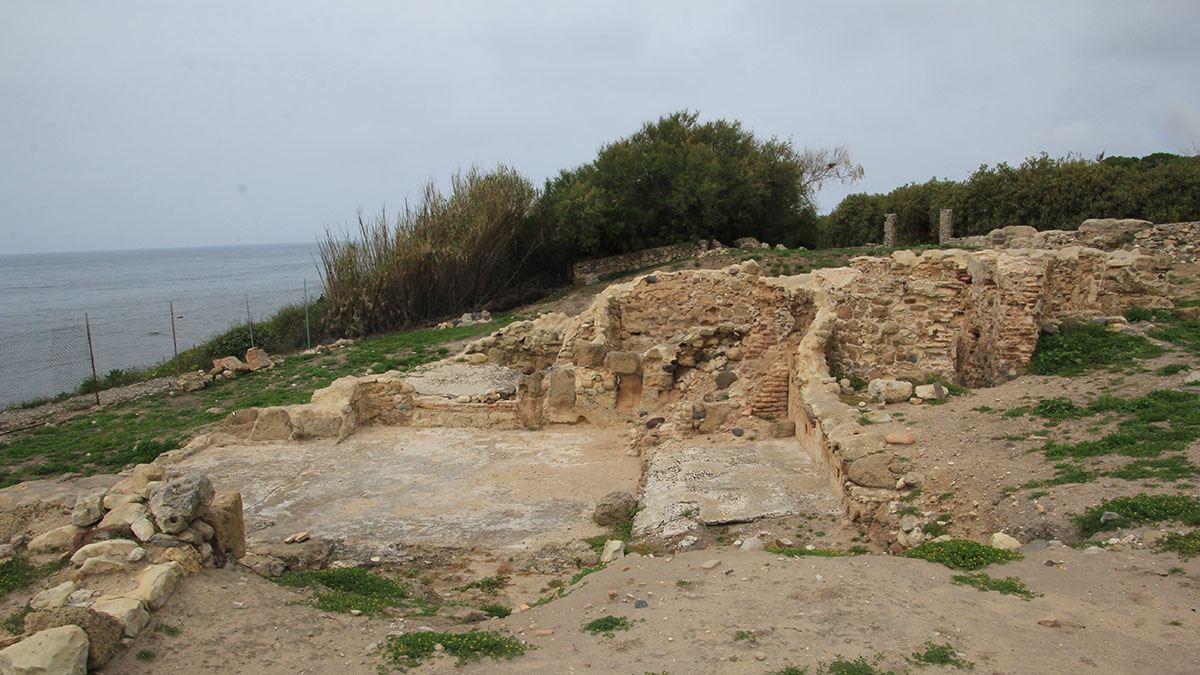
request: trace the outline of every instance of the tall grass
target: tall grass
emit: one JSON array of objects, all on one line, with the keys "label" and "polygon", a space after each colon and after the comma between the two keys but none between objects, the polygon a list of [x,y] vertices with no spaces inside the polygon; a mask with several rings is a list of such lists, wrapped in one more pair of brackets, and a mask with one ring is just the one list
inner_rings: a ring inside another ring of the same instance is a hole
[{"label": "tall grass", "polygon": [[512,168],[501,166],[487,174],[475,167],[452,176],[450,195],[443,195],[432,182],[426,185],[422,198],[414,207],[407,203],[393,225],[384,209],[370,219],[359,212],[356,230],[339,236],[328,230],[320,248],[325,284],[326,319],[331,333],[357,336],[410,327],[429,320],[474,308],[512,288],[545,238],[526,217],[537,194],[531,183]]}]

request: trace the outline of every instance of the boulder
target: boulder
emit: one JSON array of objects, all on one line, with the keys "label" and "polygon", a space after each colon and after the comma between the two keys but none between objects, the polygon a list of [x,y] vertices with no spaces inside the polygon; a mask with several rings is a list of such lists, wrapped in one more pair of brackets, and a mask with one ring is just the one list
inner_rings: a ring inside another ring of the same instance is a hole
[{"label": "boulder", "polygon": [[886,403],[896,403],[908,400],[913,395],[913,386],[910,382],[892,379],[872,379],[868,385],[868,394],[875,400]]},{"label": "boulder", "polygon": [[910,432],[901,430],[888,433],[885,437],[885,442],[892,444],[897,444],[908,445],[916,442],[915,436]]},{"label": "boulder", "polygon": [[140,517],[133,521],[130,525],[131,530],[138,540],[144,542],[149,540],[157,533],[157,529],[151,520],[147,517]]},{"label": "boulder", "polygon": [[105,510],[111,510],[123,504],[132,503],[140,503],[144,501],[144,497],[138,494],[119,493],[110,491],[104,498],[103,503]]},{"label": "boulder", "polygon": [[605,545],[600,558],[600,563],[606,563],[623,558],[625,554],[624,546],[625,542],[621,540],[608,540]]},{"label": "boulder", "polygon": [[150,620],[150,615],[141,601],[133,598],[114,596],[101,596],[94,601],[91,607],[94,611],[109,615],[118,621],[123,628],[123,632],[126,637],[134,637],[144,629]]},{"label": "boulder", "polygon": [[791,420],[780,420],[769,423],[767,432],[768,438],[787,438],[795,435],[795,422]]},{"label": "boulder", "polygon": [[103,529],[114,529],[128,527],[138,520],[150,517],[150,511],[145,504],[138,502],[127,502],[116,507],[109,511],[100,522],[98,528]]},{"label": "boulder", "polygon": [[115,559],[126,559],[134,549],[139,548],[137,542],[126,539],[113,539],[89,544],[78,549],[71,557],[71,562],[76,565],[81,565],[87,560],[94,557],[105,556]]},{"label": "boulder", "polygon": [[119,622],[111,616],[83,607],[62,607],[57,609],[34,612],[26,616],[25,621],[26,631],[34,633],[51,629],[69,626],[81,628],[86,634],[88,646],[86,664],[89,670],[98,669],[110,660],[120,646],[123,628]]},{"label": "boulder", "polygon": [[1090,246],[1105,249],[1113,249],[1134,241],[1136,233],[1153,226],[1150,221],[1135,219],[1101,218],[1092,218],[1084,221],[1078,229],[1083,243]]},{"label": "boulder", "polygon": [[135,466],[130,475],[113,485],[108,491],[109,495],[116,494],[134,494],[144,498],[149,497],[149,482],[162,480],[164,474],[162,468],[153,464],[140,464]]},{"label": "boulder", "polygon": [[730,371],[721,371],[715,378],[715,384],[718,390],[726,389],[739,379],[736,374]]},{"label": "boulder", "polygon": [[75,536],[85,530],[74,525],[66,525],[41,534],[33,538],[27,545],[29,551],[35,553],[52,553],[68,551],[72,546]]},{"label": "boulder", "polygon": [[200,554],[194,547],[185,545],[165,549],[162,555],[163,562],[174,562],[179,564],[181,570],[185,576],[191,576],[199,573],[203,566],[203,560]]},{"label": "boulder", "polygon": [[204,513],[214,499],[214,491],[207,476],[199,472],[194,472],[161,485],[154,489],[150,496],[150,511],[159,529],[168,534],[180,533],[187,528],[190,521]]},{"label": "boulder", "polygon": [[126,559],[117,559],[107,556],[95,556],[85,560],[77,571],[71,574],[73,577],[81,579],[88,576],[97,576],[119,572],[124,572],[126,569]]},{"label": "boulder", "polygon": [[992,547],[1004,550],[1015,551],[1021,547],[1021,543],[1016,539],[1002,532],[997,532],[992,535],[989,543]]},{"label": "boulder", "polygon": [[242,499],[240,493],[235,491],[215,492],[212,502],[203,514],[202,519],[214,532],[212,540],[221,551],[236,558],[242,557],[246,554]]},{"label": "boulder", "polygon": [[637,500],[632,494],[621,491],[614,491],[604,496],[598,503],[593,514],[593,520],[599,525],[606,526],[621,522],[625,522],[630,519],[629,512],[637,506]]},{"label": "boulder", "polygon": [[86,675],[89,649],[87,633],[77,625],[66,625],[35,633],[22,641],[0,651],[0,672],[5,674]]},{"label": "boulder", "polygon": [[734,240],[733,245],[734,248],[751,250],[760,248],[761,244],[755,237],[743,237]]},{"label": "boulder", "polygon": [[846,475],[849,480],[863,487],[886,488],[894,487],[896,480],[889,467],[894,458],[891,454],[886,452],[868,455],[850,463]]},{"label": "boulder", "polygon": [[281,576],[287,569],[284,561],[276,557],[264,554],[252,553],[240,557],[238,562],[255,573],[265,578],[272,578]]},{"label": "boulder", "polygon": [[210,378],[207,373],[198,370],[180,375],[177,380],[178,387],[185,392],[190,392],[197,391],[205,387],[210,380]]},{"label": "boulder", "polygon": [[329,560],[333,551],[333,542],[327,539],[315,538],[310,538],[303,541],[291,543],[273,542],[257,544],[254,552],[283,560],[287,568],[295,570],[323,568]]},{"label": "boulder", "polygon": [[766,548],[764,543],[759,537],[749,537],[743,541],[739,548],[742,551],[762,551]]}]

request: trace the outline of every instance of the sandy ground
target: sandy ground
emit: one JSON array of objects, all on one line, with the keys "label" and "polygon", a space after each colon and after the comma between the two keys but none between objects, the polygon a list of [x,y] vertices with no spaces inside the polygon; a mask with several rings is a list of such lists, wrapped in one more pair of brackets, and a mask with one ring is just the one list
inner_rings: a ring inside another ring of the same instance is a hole
[{"label": "sandy ground", "polygon": [[[994,577],[1017,576],[1041,596],[1030,601],[950,583],[954,572],[937,564],[895,557],[787,558],[760,552],[698,551],[665,558],[631,556],[581,580],[565,598],[478,627],[510,634],[537,647],[510,661],[485,660],[459,668],[452,657],[434,658],[411,672],[422,673],[702,673],[758,673],[881,654],[880,668],[903,671],[906,658],[928,641],[950,644],[981,673],[1082,672],[1109,673],[1193,673],[1200,670],[1200,645],[1193,639],[1200,622],[1200,561],[1185,562],[1143,550],[1085,552],[1069,548],[1051,548],[987,570]],[[182,629],[176,637],[150,628],[104,669],[103,673],[375,673],[379,659],[370,652],[389,632],[418,629],[421,622],[331,614],[293,603],[301,595],[245,572],[208,570],[185,583],[153,621]],[[582,632],[582,625],[605,614],[629,618],[633,627],[610,638]],[[155,652],[154,660],[139,660],[135,654],[144,649]],[[734,639],[739,630],[754,634],[754,641]],[[721,564],[707,571],[701,565],[716,558]],[[647,608],[635,609],[636,600],[646,600]]]}]

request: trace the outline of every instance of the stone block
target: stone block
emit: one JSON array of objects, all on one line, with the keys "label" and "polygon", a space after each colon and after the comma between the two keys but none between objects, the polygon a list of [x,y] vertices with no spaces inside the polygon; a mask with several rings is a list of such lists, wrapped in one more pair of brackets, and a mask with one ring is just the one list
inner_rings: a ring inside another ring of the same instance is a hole
[{"label": "stone block", "polygon": [[68,551],[72,546],[75,536],[85,530],[74,525],[66,525],[41,534],[33,538],[27,545],[29,551],[35,553],[51,553]]},{"label": "stone block", "polygon": [[127,539],[113,539],[89,544],[78,549],[71,557],[71,562],[76,565],[81,565],[90,558],[101,556],[106,556],[116,559],[125,559],[134,549],[139,548],[138,543]]},{"label": "stone block", "polygon": [[150,510],[159,529],[168,534],[180,533],[187,528],[190,521],[199,516],[211,503],[214,496],[214,491],[209,480],[203,473],[194,472],[155,488],[150,497]]},{"label": "stone block", "polygon": [[609,351],[604,358],[604,367],[616,375],[631,375],[639,373],[641,369],[641,357],[638,353],[629,351]]},{"label": "stone block", "polygon": [[216,492],[212,501],[202,517],[202,521],[212,528],[214,533],[212,539],[222,552],[239,559],[246,554],[242,499],[240,493],[235,491]]},{"label": "stone block", "polygon": [[74,627],[82,629],[86,635],[87,648],[86,665],[89,670],[99,669],[113,657],[120,646],[123,628],[119,622],[111,616],[83,607],[63,607],[55,609],[30,613],[25,619],[26,630],[33,633],[63,627]]},{"label": "stone block", "polygon": [[87,633],[77,625],[66,625],[38,632],[12,646],[0,650],[0,673],[18,675],[30,674],[77,675],[86,675],[87,670],[89,646]]},{"label": "stone block", "polygon": [[139,600],[152,610],[157,610],[164,606],[178,583],[182,579],[183,574],[178,563],[168,561],[168,563],[150,565],[135,577],[135,582],[137,586],[133,591],[126,593],[123,597]]},{"label": "stone block", "polygon": [[91,607],[94,611],[109,615],[118,621],[123,628],[123,634],[127,637],[133,638],[144,629],[150,620],[150,615],[141,601],[133,598],[106,595],[98,598],[94,601]]}]

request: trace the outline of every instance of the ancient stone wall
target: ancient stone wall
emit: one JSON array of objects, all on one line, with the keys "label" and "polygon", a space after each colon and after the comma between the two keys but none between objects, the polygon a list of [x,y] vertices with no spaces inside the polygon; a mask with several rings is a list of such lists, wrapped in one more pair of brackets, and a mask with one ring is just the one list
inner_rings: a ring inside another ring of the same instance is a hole
[{"label": "ancient stone wall", "polygon": [[694,256],[709,249],[709,243],[705,241],[695,242],[661,247],[579,262],[573,264],[572,277],[574,284],[587,285],[597,283],[604,277],[643,269]]},{"label": "ancient stone wall", "polygon": [[947,244],[975,248],[1023,248],[1048,249],[1072,246],[1082,246],[1104,250],[1114,250],[1120,248],[1137,249],[1144,253],[1162,253],[1176,260],[1194,260],[1200,249],[1200,221],[1154,224],[1147,221],[1127,219],[1088,219],[1076,230],[1050,230],[1040,231],[1028,226],[1011,226],[995,229],[985,235],[962,237],[948,240]]}]

